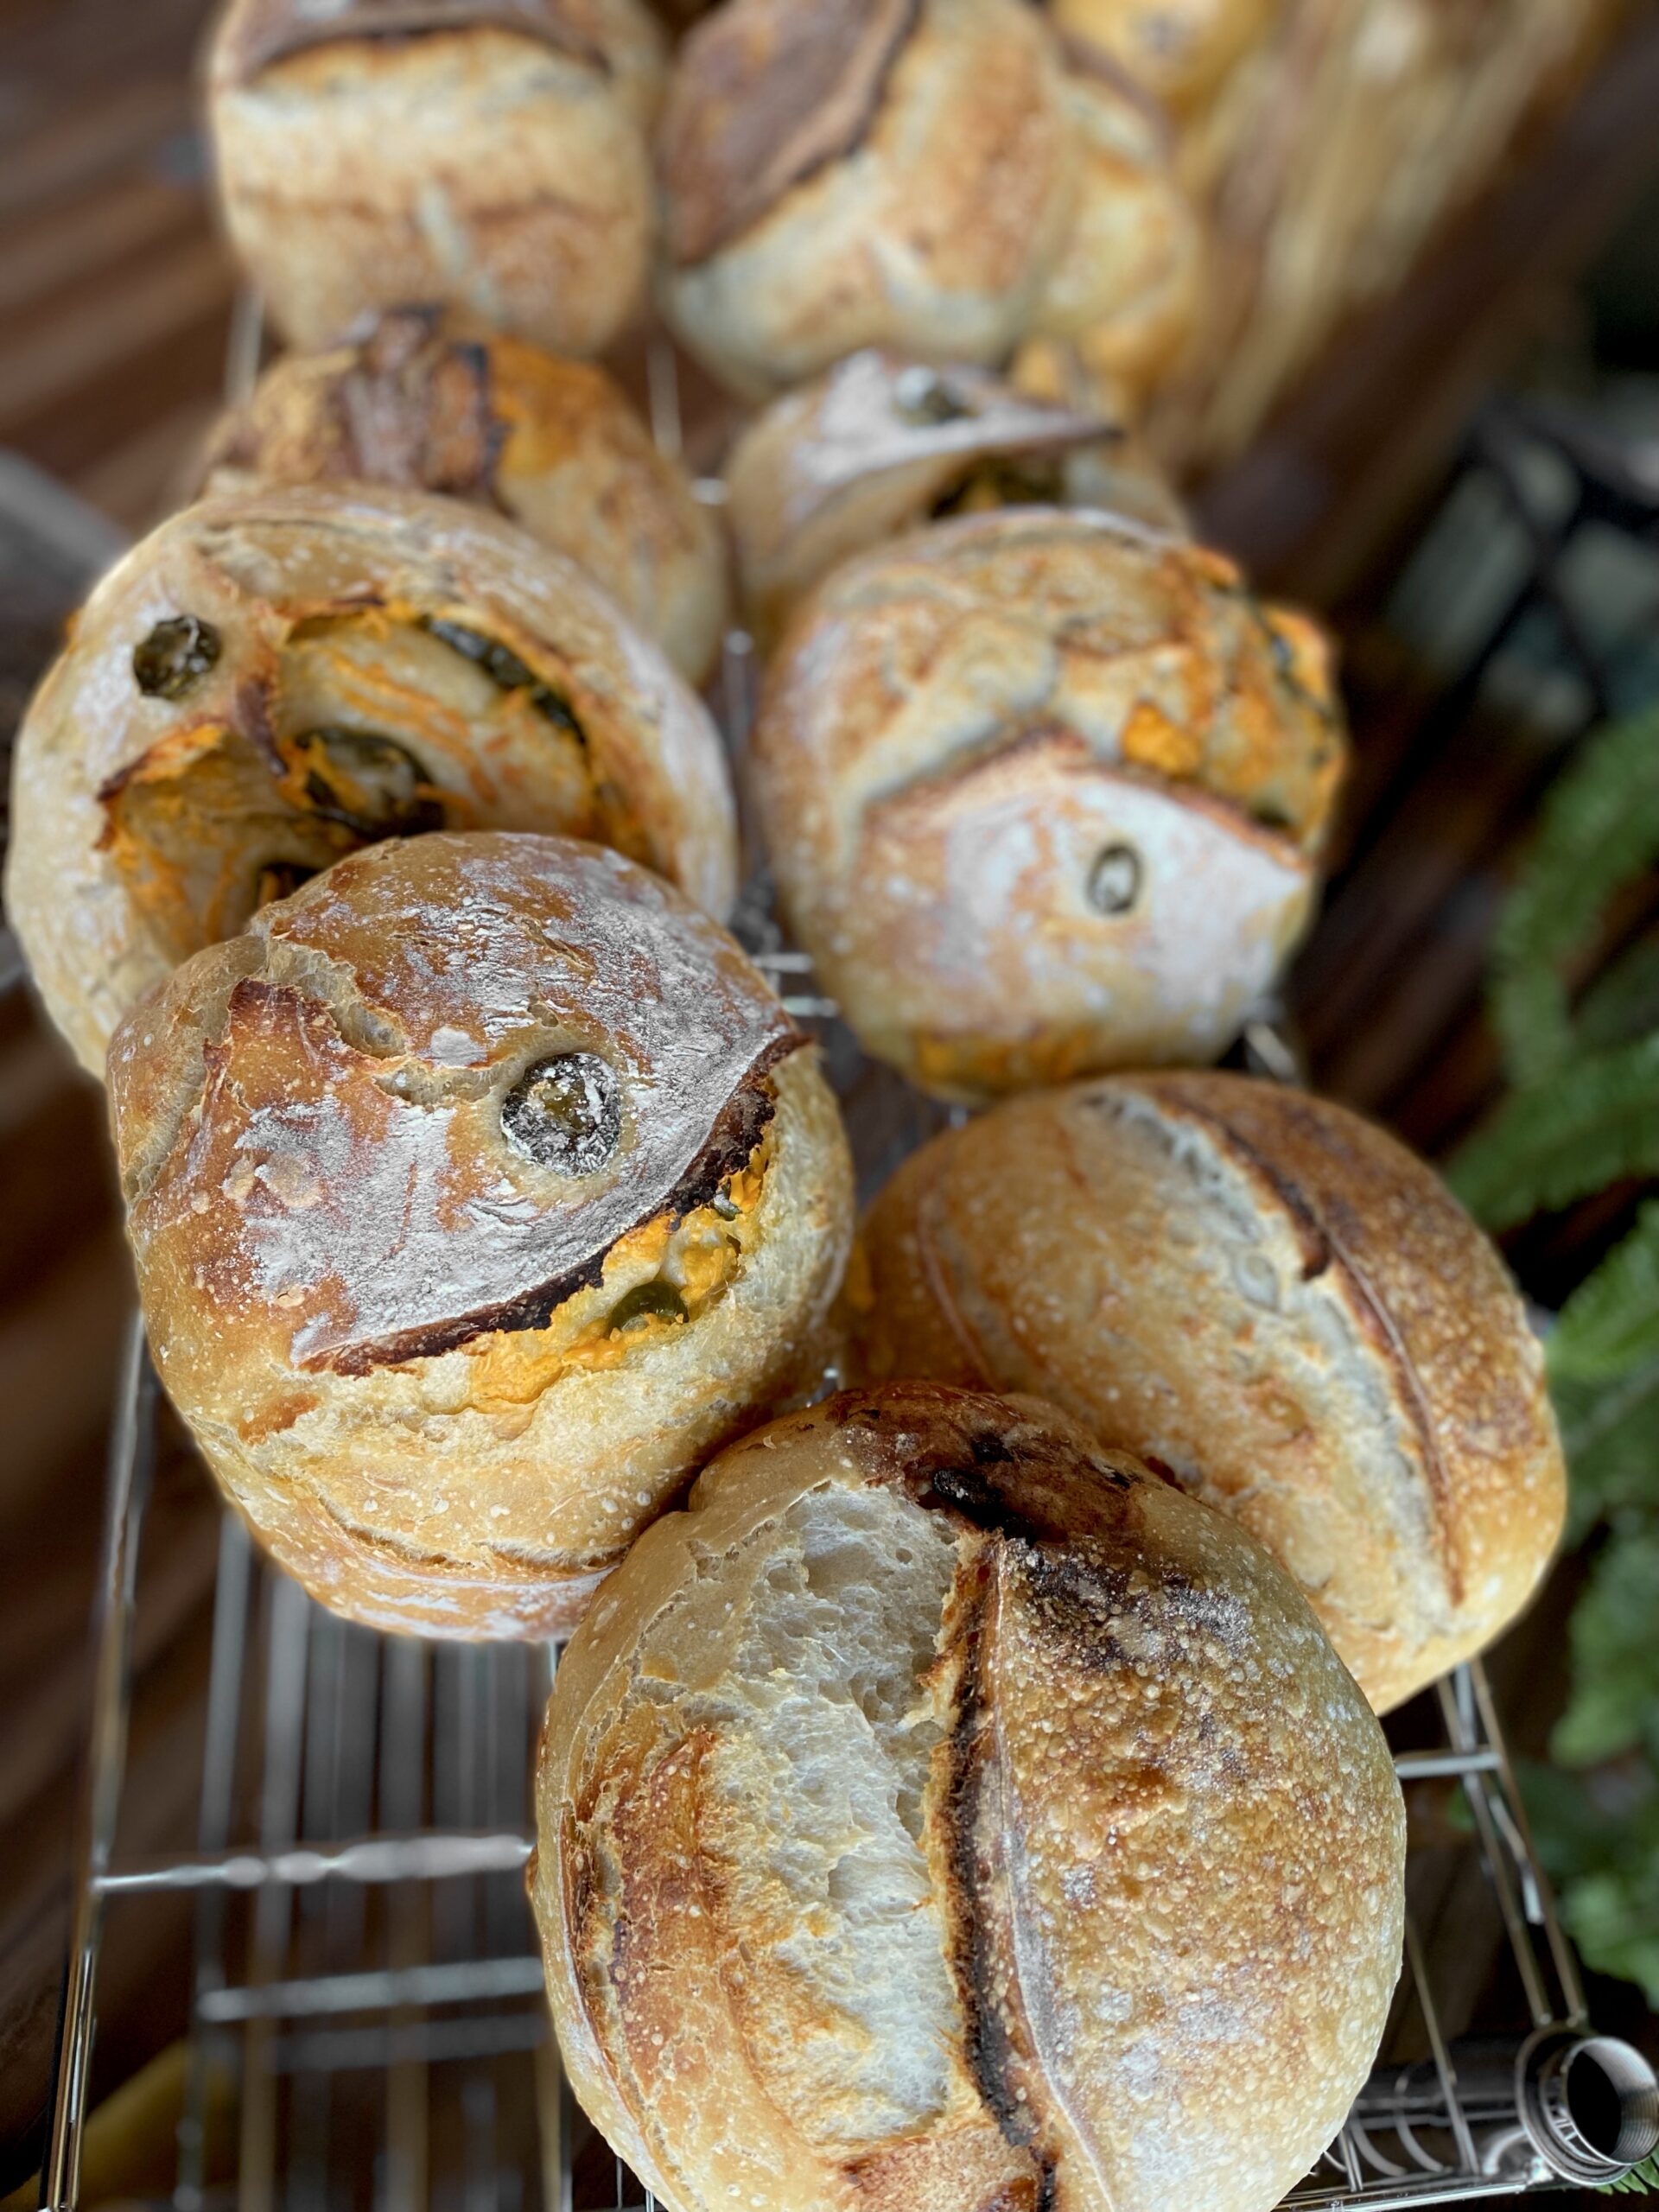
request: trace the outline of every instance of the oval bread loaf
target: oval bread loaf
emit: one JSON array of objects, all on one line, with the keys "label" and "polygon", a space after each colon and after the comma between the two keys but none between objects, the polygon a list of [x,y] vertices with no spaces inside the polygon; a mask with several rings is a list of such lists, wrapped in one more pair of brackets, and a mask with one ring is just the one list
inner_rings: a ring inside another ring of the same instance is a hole
[{"label": "oval bread loaf", "polygon": [[703,1471],[687,1510],[645,1532],[562,1659],[543,1739],[532,1885],[561,2047],[578,2098],[648,2187],[679,2212],[1266,2212],[1326,2145],[1371,2063],[1400,1961],[1405,1822],[1382,1732],[1290,1580],[1238,1529],[1035,1403],[912,1383],[837,1396],[746,1438]]},{"label": "oval bread loaf", "polygon": [[877,1198],[864,1225],[856,1333],[862,1370],[1040,1392],[1111,1442],[1156,1460],[1187,1489],[1235,1516],[1291,1569],[1373,1705],[1385,1711],[1490,1641],[1519,1612],[1543,1574],[1563,1523],[1565,1474],[1539,1347],[1497,1252],[1428,1168],[1380,1129],[1332,1103],[1239,1076],[1201,1073],[1115,1077],[1009,1103],[912,1155]]},{"label": "oval bread loaf", "polygon": [[127,1020],[110,1052],[111,1109],[146,1325],[160,1376],[224,1487],[276,1558],[325,1605],[378,1628],[461,1637],[562,1634],[639,1529],[675,1497],[706,1455],[817,1377],[820,1330],[850,1242],[851,1172],[836,1109],[809,1046],[734,942],[671,887],[612,851],[558,837],[439,833],[359,852],[257,917],[246,934],[198,955]]}]

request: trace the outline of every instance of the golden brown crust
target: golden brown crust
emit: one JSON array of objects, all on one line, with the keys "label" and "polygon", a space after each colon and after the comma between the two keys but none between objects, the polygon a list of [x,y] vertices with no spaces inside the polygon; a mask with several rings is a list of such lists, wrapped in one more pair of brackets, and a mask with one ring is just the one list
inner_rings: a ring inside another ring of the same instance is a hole
[{"label": "golden brown crust", "polygon": [[[1404,1819],[1382,1733],[1286,1576],[1240,1533],[1044,1407],[912,1382],[839,1396],[747,1439],[706,1470],[684,1513],[649,1530],[567,1650],[556,1681],[537,1777],[538,1851],[531,1878],[561,2045],[578,2096],[651,2188],[690,2212],[758,2195],[780,2212],[1266,2212],[1327,2139],[1369,2066],[1399,1961]],[[879,1796],[928,1775],[912,1833],[925,1887],[872,1924],[889,1961],[879,1991],[821,1980],[877,1893],[861,1776]],[[767,1652],[790,1649],[817,1712],[854,1701],[868,1726],[804,1738]],[[918,2107],[897,2126],[855,2082],[906,2071],[931,2050]],[[912,1618],[906,1593],[924,1554],[937,1617]],[[884,1579],[895,1586],[889,1648],[876,1642]],[[842,2055],[803,2074],[791,2052],[811,2043]],[[929,1997],[928,1945],[950,1973]]]},{"label": "golden brown crust", "polygon": [[[663,175],[671,250],[662,302],[685,341],[734,390],[765,394],[810,375],[861,345],[890,344],[933,358],[996,360],[1014,346],[1058,250],[1071,210],[1075,151],[1066,125],[1059,54],[1045,24],[1018,0],[850,0],[827,11],[772,0],[733,0],[689,37],[668,98]],[[817,103],[826,74],[837,93],[821,111]]]},{"label": "golden brown crust", "polygon": [[580,563],[694,685],[707,680],[716,659],[728,613],[725,550],[717,518],[697,503],[683,468],[658,452],[620,388],[597,365],[558,359],[453,314],[413,308],[381,315],[360,338],[321,355],[287,354],[267,369],[247,403],[222,419],[210,439],[201,467],[209,486],[221,492],[258,483],[373,482],[467,498],[498,509],[554,550]]},{"label": "golden brown crust", "polygon": [[[684,1484],[702,1452],[799,1385],[845,1249],[845,1143],[810,1053],[737,946],[669,887],[613,853],[562,838],[432,835],[359,853],[258,918],[246,937],[198,955],[123,1026],[110,1052],[111,1109],[146,1319],[161,1376],[221,1479],[267,1544],[328,1604],[375,1623],[457,1634],[543,1634],[569,1621],[631,1535]],[[520,1099],[550,1069],[585,1085],[541,1150],[529,1148]]]},{"label": "golden brown crust", "polygon": [[660,167],[669,197],[668,251],[677,264],[698,263],[754,222],[788,191],[822,168],[850,154],[868,134],[891,69],[918,19],[919,0],[825,0],[807,10],[789,0],[742,0],[721,8],[688,38],[664,109],[658,144]]},{"label": "golden brown crust", "polygon": [[[18,735],[7,901],[48,1007],[88,1068],[99,1072],[111,1030],[128,1006],[199,947],[240,929],[257,903],[374,836],[446,825],[560,830],[611,842],[664,873],[717,912],[735,895],[734,812],[721,744],[700,702],[575,565],[480,508],[410,492],[320,486],[259,489],[202,502],[147,538],[97,588]],[[156,659],[144,690],[136,655]]]},{"label": "golden brown crust", "polygon": [[1384,1711],[1493,1638],[1524,1605],[1547,1566],[1561,1527],[1565,1478],[1538,1348],[1497,1254],[1428,1170],[1380,1130],[1329,1103],[1229,1075],[1122,1076],[1019,1102],[931,1144],[906,1163],[873,1207],[864,1234],[854,1338],[857,1359],[870,1376],[921,1371],[950,1382],[1041,1391],[1111,1440],[1156,1458],[1200,1495],[1229,1510],[1293,1568],[1375,1707]]},{"label": "golden brown crust", "polygon": [[664,35],[642,0],[509,0],[509,5],[397,6],[348,0],[342,12],[301,16],[289,0],[236,0],[220,21],[209,60],[209,114],[226,227],[277,326],[292,344],[312,347],[334,343],[365,308],[443,301],[559,351],[592,354],[607,345],[642,305],[656,223],[646,137],[661,90]]},{"label": "golden brown crust", "polygon": [[1154,10],[1140,0],[1049,0],[1054,22],[1087,67],[1116,69],[1145,95],[1185,118],[1211,98],[1238,61],[1262,40],[1274,21],[1271,0],[1161,0]]},{"label": "golden brown crust", "polygon": [[868,1048],[945,1095],[980,1096],[1115,1065],[1199,1060],[1221,1052],[1302,927],[1346,752],[1324,646],[1311,624],[1258,602],[1222,556],[1115,517],[1036,509],[945,522],[842,566],[804,604],[770,670],[753,741],[757,789],[781,895],[795,930]]}]

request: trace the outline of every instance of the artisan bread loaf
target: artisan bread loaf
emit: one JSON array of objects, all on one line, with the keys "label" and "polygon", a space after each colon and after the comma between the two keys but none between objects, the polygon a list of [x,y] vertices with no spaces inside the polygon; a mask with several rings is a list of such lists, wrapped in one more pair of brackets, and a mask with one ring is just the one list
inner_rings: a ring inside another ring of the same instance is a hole
[{"label": "artisan bread loaf", "polygon": [[746,1438],[702,1473],[689,1506],[645,1533],[562,1659],[543,1739],[532,1885],[561,2047],[578,2099],[658,2199],[678,2212],[1266,2212],[1325,2146],[1368,2073],[1398,1968],[1402,1915],[1403,1810],[1382,1732],[1293,1583],[1240,1529],[1039,1405],[912,1382],[836,1397]]},{"label": "artisan bread loaf", "polygon": [[799,598],[842,560],[943,516],[1038,504],[1109,509],[1177,532],[1186,527],[1179,502],[1152,462],[1116,421],[1027,396],[986,371],[962,363],[937,367],[874,349],[849,357],[822,378],[772,402],[738,439],[727,464],[728,509],[748,621],[760,638],[769,644]]},{"label": "artisan bread loaf", "polygon": [[603,349],[641,307],[652,251],[655,207],[647,137],[661,89],[664,34],[644,0],[230,0],[212,42],[208,109],[221,202],[231,239],[289,342],[311,347],[335,341],[365,308],[429,301],[457,305],[558,352],[588,354]]},{"label": "artisan bread loaf", "polygon": [[756,788],[780,894],[795,931],[867,1049],[942,1095],[973,1098],[1115,1065],[1207,1060],[1224,1050],[1306,922],[1346,747],[1324,639],[1306,620],[1259,601],[1224,556],[1117,517],[1033,509],[950,519],[842,565],[804,601],[771,666],[753,742]]},{"label": "artisan bread loaf", "polygon": [[706,680],[716,659],[728,613],[726,555],[718,519],[696,499],[683,467],[658,451],[620,389],[598,365],[557,358],[524,342],[432,308],[388,312],[348,343],[321,353],[283,355],[267,369],[246,403],[226,414],[212,434],[203,464],[211,490],[235,492],[256,484],[367,481],[463,497],[504,513],[545,545],[579,563],[694,685]]},{"label": "artisan bread loaf", "polygon": [[760,396],[802,379],[861,346],[883,344],[938,358],[994,361],[1009,352],[1025,328],[1071,221],[1078,168],[1058,48],[1038,13],[1020,0],[729,0],[690,31],[671,74],[658,144],[665,207],[664,311],[690,348],[735,391]]},{"label": "artisan bread loaf", "polygon": [[581,569],[497,517],[449,499],[380,488],[313,486],[211,499],[165,523],[99,586],[29,710],[17,740],[6,901],[48,1010],[89,1070],[100,1073],[111,1031],[133,1001],[202,945],[237,932],[257,906],[364,842],[440,827],[559,830],[612,843],[671,878],[713,913],[726,912],[736,892],[735,812],[722,745],[701,702]]},{"label": "artisan bread loaf", "polygon": [[669,887],[613,852],[560,837],[441,833],[358,853],[257,917],[246,934],[199,955],[128,1019],[111,1047],[111,1109],[147,1328],[161,1377],[224,1487],[276,1558],[325,1605],[376,1627],[431,1635],[546,1637],[569,1630],[596,1583],[711,1452],[817,1376],[821,1325],[850,1241],[850,1167],[836,1107],[809,1047],[733,941]]},{"label": "artisan bread loaf", "polygon": [[864,1228],[856,1334],[862,1370],[1040,1392],[1111,1442],[1158,1461],[1186,1489],[1232,1515],[1290,1569],[1379,1712],[1489,1643],[1523,1605],[1544,1572],[1562,1525],[1565,1474],[1538,1346],[1497,1252],[1427,1166],[1374,1125],[1330,1103],[1241,1077],[1208,1072],[1118,1077],[1011,1102],[912,1154],[875,1201]]}]

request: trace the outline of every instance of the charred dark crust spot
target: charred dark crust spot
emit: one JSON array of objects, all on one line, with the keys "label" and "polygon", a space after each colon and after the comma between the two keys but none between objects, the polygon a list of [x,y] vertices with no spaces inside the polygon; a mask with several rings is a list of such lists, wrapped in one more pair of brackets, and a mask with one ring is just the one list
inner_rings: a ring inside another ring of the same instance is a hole
[{"label": "charred dark crust spot", "polygon": [[492,351],[483,340],[444,337],[440,311],[415,308],[387,314],[378,321],[331,392],[331,410],[341,458],[349,474],[369,480],[410,486],[460,497],[494,499],[499,464],[511,432],[511,424],[495,410]]},{"label": "charred dark crust spot", "polygon": [[[569,1298],[602,1281],[609,1244],[575,1268],[497,1305],[365,1344],[351,1344],[302,1361],[304,1368],[365,1376],[378,1369],[440,1356],[484,1335],[541,1329]],[[675,1224],[712,1199],[722,1183],[747,1163],[776,1111],[776,1090],[769,1079],[772,1068],[802,1046],[799,1033],[790,1033],[767,1041],[718,1116],[707,1141],[664,1199],[649,1205],[632,1227],[666,1212]]]},{"label": "charred dark crust spot", "polygon": [[243,14],[235,39],[222,51],[220,67],[232,81],[246,85],[270,65],[309,49],[359,40],[397,41],[474,28],[510,30],[537,40],[608,75],[611,66],[604,51],[582,35],[557,0],[350,0],[328,16],[302,11],[295,0],[263,0]]}]

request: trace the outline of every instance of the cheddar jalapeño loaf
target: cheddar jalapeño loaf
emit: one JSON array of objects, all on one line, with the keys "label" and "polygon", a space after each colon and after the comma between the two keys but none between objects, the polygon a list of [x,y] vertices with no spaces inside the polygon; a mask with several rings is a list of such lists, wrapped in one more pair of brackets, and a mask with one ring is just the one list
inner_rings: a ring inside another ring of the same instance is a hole
[{"label": "cheddar jalape\u00f1o loaf", "polygon": [[201,946],[238,931],[256,908],[363,843],[435,829],[496,827],[563,831],[613,844],[675,881],[712,913],[727,912],[735,890],[734,808],[721,744],[700,702],[581,569],[493,515],[453,499],[388,489],[315,486],[211,499],[169,521],[125,558],[96,590],[28,713],[17,742],[7,903],[48,1009],[88,1069],[100,1072],[110,1033],[130,1003]]},{"label": "cheddar jalape\u00f1o loaf", "polygon": [[815,1379],[823,1355],[818,1333],[850,1239],[850,1166],[836,1109],[810,1047],[732,940],[671,887],[614,852],[570,840],[502,833],[433,834],[353,855],[189,963],[127,1019],[109,1056],[111,1116],[148,1334],[162,1381],[221,1484],[274,1556],[324,1604],[374,1627],[438,1636],[543,1637],[568,1631],[596,1584],[714,1450]]},{"label": "cheddar jalape\u00f1o loaf", "polygon": [[727,619],[726,554],[717,518],[696,501],[683,468],[659,451],[620,388],[597,365],[559,358],[456,314],[419,308],[390,311],[335,349],[283,356],[267,369],[245,404],[225,416],[212,435],[202,466],[213,491],[246,489],[251,484],[368,481],[462,497],[500,511],[546,545],[580,563],[694,685],[711,673]]},{"label": "cheddar jalape\u00f1o loaf", "polygon": [[230,237],[288,342],[312,347],[336,341],[365,308],[429,301],[457,305],[560,353],[600,353],[639,311],[645,292],[656,219],[648,139],[663,81],[664,33],[643,0],[230,0],[217,27],[209,60],[209,111],[220,198]]},{"label": "cheddar jalape\u00f1o loaf", "polygon": [[770,668],[753,742],[756,786],[781,899],[796,933],[866,1048],[938,1094],[971,1100],[1106,1067],[1212,1059],[1226,1048],[1311,916],[1317,866],[1344,766],[1346,744],[1324,636],[1304,617],[1259,601],[1224,556],[1118,516],[1033,508],[950,518],[842,564],[803,602]]},{"label": "cheddar jalape\u00f1o loaf", "polygon": [[1382,1731],[1288,1577],[1235,1525],[1038,1404],[913,1383],[837,1396],[745,1438],[703,1471],[686,1510],[656,1522],[598,1597],[556,1675],[537,1779],[537,1853],[531,1878],[559,2043],[577,2097],[660,2202],[690,2212],[1267,2212],[1326,2145],[1370,2070],[1398,1969],[1403,1908],[1403,1807]]},{"label": "cheddar jalape\u00f1o loaf", "polygon": [[1299,1580],[1341,1656],[1380,1712],[1488,1643],[1523,1607],[1546,1571],[1562,1525],[1567,1484],[1539,1347],[1497,1253],[1427,1166],[1383,1131],[1333,1103],[1240,1076],[1209,1071],[1120,1076],[1010,1101],[906,1160],[869,1211],[852,1287],[861,1371],[1032,1391],[1064,1407],[1103,1439],[1155,1460],[1185,1487],[1236,1516]]}]

